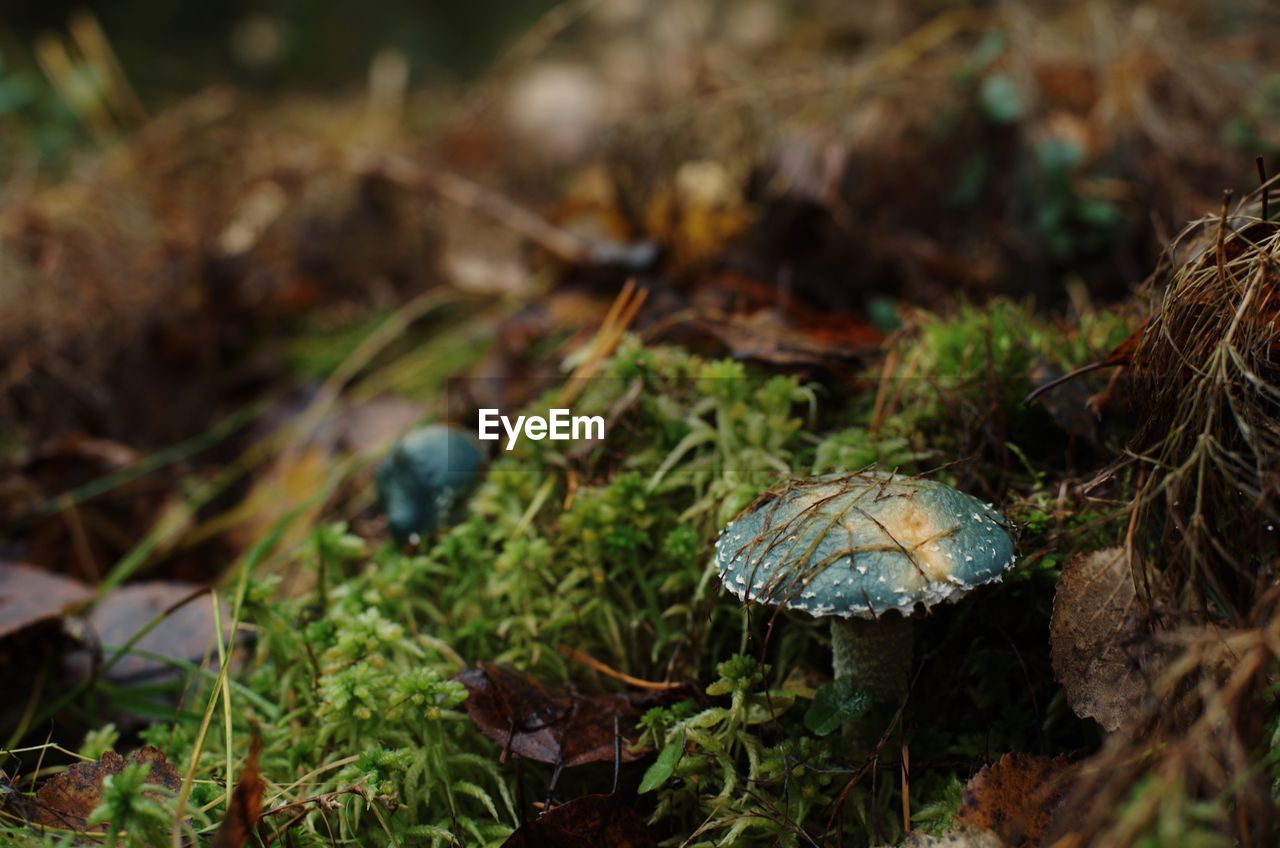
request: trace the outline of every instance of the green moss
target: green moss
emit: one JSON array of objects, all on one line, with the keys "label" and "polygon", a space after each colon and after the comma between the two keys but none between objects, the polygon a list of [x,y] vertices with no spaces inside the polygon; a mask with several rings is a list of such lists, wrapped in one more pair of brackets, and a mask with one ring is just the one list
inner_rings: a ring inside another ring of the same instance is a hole
[{"label": "green moss", "polygon": [[1128,333],[1123,319],[1110,313],[1087,313],[1073,326],[1049,320],[1023,305],[997,299],[982,307],[962,304],[951,315],[918,314],[911,332],[902,335],[890,354],[891,366],[880,379],[879,392],[882,400],[873,443],[891,459],[927,468],[945,466],[940,475],[945,481],[994,497],[1001,495],[999,477],[1008,482],[1010,473],[1030,481],[1037,473],[1066,472],[1072,460],[1066,449],[1071,439],[1040,403],[1027,405],[1022,402],[1034,386],[1031,375],[1039,364],[1066,371],[1103,356]]},{"label": "green moss", "polygon": [[[919,319],[895,351],[886,385],[839,397],[732,361],[706,361],[676,348],[647,348],[628,338],[574,404],[576,414],[616,414],[606,440],[583,454],[573,443],[527,442],[496,459],[469,502],[466,517],[412,551],[372,546],[340,525],[321,526],[297,552],[295,568],[314,574],[314,591],[277,600],[273,578],[249,584],[242,615],[257,636],[253,655],[236,677],[252,698],[233,696],[231,747],[244,757],[253,724],[262,735],[262,770],[280,787],[305,778],[277,802],[325,797],[326,803],[300,806],[293,844],[499,844],[517,823],[515,776],[460,710],[466,693],[450,677],[477,660],[509,662],[551,680],[586,677],[556,649],[563,643],[638,678],[703,681],[700,696],[647,712],[640,728],[647,741],[670,753],[639,804],[661,839],[691,845],[800,845],[827,832],[833,802],[843,797],[840,820],[849,845],[880,844],[899,835],[901,802],[897,779],[853,782],[862,765],[835,734],[821,738],[805,727],[808,700],[783,682],[798,669],[826,669],[831,661],[827,627],[801,614],[745,616],[736,601],[720,591],[708,566],[718,530],[756,495],[785,476],[872,466],[919,472],[961,457],[970,461],[935,474],[987,481],[1020,528],[1022,553],[1044,551],[1009,581],[928,619],[917,631],[920,673],[930,693],[912,702],[881,753],[889,769],[903,740],[913,756],[910,804],[921,826],[938,831],[948,824],[958,780],[995,750],[1082,750],[1094,741],[1056,695],[1044,638],[1057,568],[1067,549],[1060,538],[1112,532],[1106,513],[1060,502],[1050,469],[1066,462],[1055,425],[1041,410],[1022,408],[1032,364],[1043,359],[1063,369],[1097,356],[1123,326],[1116,320],[1086,318],[1079,328],[1054,325],[1011,303]],[[188,763],[200,732],[198,714],[144,732],[177,763]],[[203,782],[224,778],[226,742],[217,730],[206,736],[196,772]],[[196,783],[198,801],[216,823],[224,796],[218,783]],[[599,778],[571,771],[562,778],[560,797],[600,789]],[[207,678],[188,693],[188,703],[204,704],[211,694]],[[526,763],[526,775],[539,789],[550,773]],[[555,405],[551,394],[530,405],[529,413]]]}]

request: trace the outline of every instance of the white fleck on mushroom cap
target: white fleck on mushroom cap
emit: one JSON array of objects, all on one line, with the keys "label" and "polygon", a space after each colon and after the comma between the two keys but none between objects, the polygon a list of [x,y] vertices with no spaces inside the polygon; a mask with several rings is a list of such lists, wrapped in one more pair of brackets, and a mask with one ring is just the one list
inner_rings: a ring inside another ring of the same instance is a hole
[{"label": "white fleck on mushroom cap", "polygon": [[918,602],[928,606],[960,598],[979,585],[996,581],[1015,564],[1015,555],[1007,521],[988,504],[939,482],[874,471],[863,471],[792,482],[768,494],[729,524],[716,543],[716,565],[724,586],[740,598],[805,611],[813,615],[874,618],[894,608],[908,615]]}]

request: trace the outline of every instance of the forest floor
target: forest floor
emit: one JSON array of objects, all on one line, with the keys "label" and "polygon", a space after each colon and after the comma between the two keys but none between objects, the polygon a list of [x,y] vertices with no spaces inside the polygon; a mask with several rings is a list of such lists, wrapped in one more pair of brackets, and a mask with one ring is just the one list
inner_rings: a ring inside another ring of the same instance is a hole
[{"label": "forest floor", "polygon": [[[1268,9],[1165,1],[1044,7],[891,3],[873,21],[849,20],[842,4],[659,0],[649,12],[558,6],[472,86],[408,86],[403,56],[380,54],[360,94],[270,96],[218,85],[147,113],[91,18],[78,17],[40,90],[53,106],[0,108],[0,126],[17,140],[0,197],[0,837],[19,845],[924,846],[1270,846],[1280,832],[1280,617],[1276,616],[1280,462],[1280,226],[1271,221],[1269,165],[1280,167],[1280,20]],[[716,540],[807,478],[875,472],[943,483],[990,505],[1018,555],[1002,578],[949,603],[913,609],[907,693],[894,698],[833,673],[830,622],[722,586]],[[598,439],[476,441],[482,408],[531,417],[562,408],[606,422]],[[76,142],[57,141],[53,111],[74,122]]]}]

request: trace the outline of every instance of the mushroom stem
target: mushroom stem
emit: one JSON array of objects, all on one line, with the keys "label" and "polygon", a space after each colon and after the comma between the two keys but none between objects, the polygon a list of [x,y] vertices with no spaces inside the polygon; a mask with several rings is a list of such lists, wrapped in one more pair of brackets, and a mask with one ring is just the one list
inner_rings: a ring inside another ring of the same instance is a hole
[{"label": "mushroom stem", "polygon": [[834,617],[830,620],[834,673],[835,678],[851,677],[878,697],[897,702],[904,700],[908,689],[912,654],[912,631],[909,619],[895,612],[889,612],[876,619]]}]

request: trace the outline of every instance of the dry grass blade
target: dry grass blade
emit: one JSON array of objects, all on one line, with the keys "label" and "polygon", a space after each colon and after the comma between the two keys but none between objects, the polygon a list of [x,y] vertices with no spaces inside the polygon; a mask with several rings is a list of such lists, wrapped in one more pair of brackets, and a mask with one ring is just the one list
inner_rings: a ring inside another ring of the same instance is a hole
[{"label": "dry grass blade", "polygon": [[557,396],[557,403],[562,406],[568,406],[579,397],[599,369],[602,362],[614,352],[647,298],[648,289],[637,287],[635,279],[629,279],[611,305],[603,320],[600,328],[582,353],[582,357]]}]

